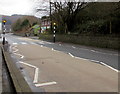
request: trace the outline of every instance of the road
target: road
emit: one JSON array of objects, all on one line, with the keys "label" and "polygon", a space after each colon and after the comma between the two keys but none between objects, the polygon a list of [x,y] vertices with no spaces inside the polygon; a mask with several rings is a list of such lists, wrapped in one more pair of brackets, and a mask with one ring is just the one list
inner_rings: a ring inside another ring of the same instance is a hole
[{"label": "road", "polygon": [[6,37],[8,41],[11,46],[10,47],[11,55],[16,62],[16,64],[21,66],[25,71],[25,75],[24,75],[26,79],[31,79],[35,87],[44,89],[47,92],[117,92],[118,90],[118,53],[114,51],[110,51],[101,49],[86,47],[77,45],[61,43],[53,43],[45,41],[34,39],[23,37],[19,37],[11,34],[7,34]]}]

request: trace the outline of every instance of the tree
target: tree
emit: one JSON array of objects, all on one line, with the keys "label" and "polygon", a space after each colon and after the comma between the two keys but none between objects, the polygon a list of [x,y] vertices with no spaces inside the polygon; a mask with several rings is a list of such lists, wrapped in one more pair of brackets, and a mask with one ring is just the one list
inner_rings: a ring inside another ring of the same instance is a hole
[{"label": "tree", "polygon": [[14,23],[13,25],[12,23],[12,27],[13,31],[24,31],[25,32],[31,30],[31,27],[36,24],[38,24],[39,20],[38,18],[31,16],[25,16],[23,17],[22,17],[15,22]]},{"label": "tree", "polygon": [[21,26],[21,19],[18,19],[12,26],[13,31],[20,31],[22,29]]},{"label": "tree", "polygon": [[75,21],[74,19],[78,13],[79,12],[88,4],[85,2],[53,2],[52,5],[53,3],[54,10],[53,15],[52,15],[54,20],[56,20],[60,26],[61,23],[62,27],[64,26],[64,29],[65,33],[70,32],[72,29],[74,25]]}]

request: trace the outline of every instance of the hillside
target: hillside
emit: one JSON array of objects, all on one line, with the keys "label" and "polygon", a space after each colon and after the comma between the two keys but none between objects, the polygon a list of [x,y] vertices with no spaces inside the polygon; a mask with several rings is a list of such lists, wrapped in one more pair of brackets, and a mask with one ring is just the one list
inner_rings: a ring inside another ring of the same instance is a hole
[{"label": "hillside", "polygon": [[12,24],[18,19],[26,15],[16,15],[8,16],[4,15],[3,14],[2,19],[5,19],[7,21],[6,24],[7,25],[11,25]]}]

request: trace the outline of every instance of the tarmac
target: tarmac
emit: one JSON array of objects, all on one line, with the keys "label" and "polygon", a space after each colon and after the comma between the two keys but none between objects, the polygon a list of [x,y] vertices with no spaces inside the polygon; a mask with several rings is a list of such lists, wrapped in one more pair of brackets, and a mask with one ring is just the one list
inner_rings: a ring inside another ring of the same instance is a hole
[{"label": "tarmac", "polygon": [[[33,81],[35,80],[37,80],[35,85],[37,85],[44,89],[45,89],[46,92],[118,92],[118,73],[110,69],[105,66],[98,64],[85,60],[78,58],[80,59],[70,56],[70,55],[63,52],[57,51],[53,49],[45,47],[46,46],[32,45],[16,45],[16,49],[18,49],[18,52],[15,54],[17,58],[19,58],[19,55],[17,55],[18,53],[24,56],[24,59],[19,59],[20,60],[19,62],[21,65],[23,69],[25,69],[28,74]],[[34,68],[38,68],[38,72],[34,72]],[[49,83],[53,85],[45,86],[47,82],[48,85]],[[52,84],[55,83],[56,81],[56,84]],[[36,79],[35,78],[36,75]]]}]

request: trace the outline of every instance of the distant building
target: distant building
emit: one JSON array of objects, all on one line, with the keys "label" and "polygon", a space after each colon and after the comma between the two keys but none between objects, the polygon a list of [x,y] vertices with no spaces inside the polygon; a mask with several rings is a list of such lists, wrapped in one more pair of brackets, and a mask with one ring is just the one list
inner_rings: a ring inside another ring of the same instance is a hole
[{"label": "distant building", "polygon": [[48,18],[44,18],[46,19],[41,19],[41,33],[43,33],[43,32],[48,30],[49,28],[50,30],[50,19]]}]

